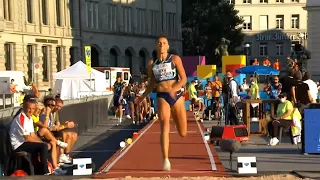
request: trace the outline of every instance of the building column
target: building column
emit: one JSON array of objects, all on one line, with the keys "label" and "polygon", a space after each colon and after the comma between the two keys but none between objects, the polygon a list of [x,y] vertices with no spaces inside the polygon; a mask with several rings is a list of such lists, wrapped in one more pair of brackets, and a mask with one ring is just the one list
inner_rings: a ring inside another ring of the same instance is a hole
[{"label": "building column", "polygon": [[[50,71],[49,69],[50,78],[52,77],[53,80],[53,76],[52,74],[57,72],[57,57],[56,50],[57,46],[55,45],[51,45],[49,49],[49,51],[50,59],[52,60],[48,61],[52,63],[49,63]],[[61,48],[62,52],[60,52],[61,54],[61,61],[63,61],[63,54],[62,56],[63,51],[63,47]]]},{"label": "building column", "polygon": [[5,65],[5,59],[4,44],[5,43],[0,37],[0,64],[2,64],[2,66],[0,66],[0,70],[1,70],[5,71],[6,69],[4,63]]},{"label": "building column", "polygon": [[56,47],[58,46],[54,45],[50,45],[52,46],[48,46],[49,50],[48,57],[48,73],[49,81],[48,86],[53,87],[54,83],[53,78],[53,72],[54,74],[57,70],[56,69],[57,62],[56,61],[57,56],[56,53]]},{"label": "building column", "polygon": [[[27,63],[28,65],[27,58],[26,45],[23,43],[15,43],[13,46],[14,51],[13,62],[13,69],[18,71],[22,71],[22,72],[26,73],[28,72],[28,68]],[[27,74],[26,75],[27,77]]]},{"label": "building column", "polygon": [[34,63],[36,58],[37,60],[38,58],[40,67],[39,69],[39,73],[34,73],[34,77],[36,78],[36,82],[40,88],[40,86],[43,86],[43,72],[42,74],[43,70],[43,63],[42,59],[43,55],[41,47],[42,47],[41,44],[37,44],[39,45],[34,45],[35,53],[34,58],[33,56],[33,61]]},{"label": "building column", "polygon": [[71,56],[70,53],[70,48],[72,47],[68,46],[64,46],[63,48],[62,63],[62,69],[66,69],[66,68],[70,67],[71,62],[70,61]]},{"label": "building column", "polygon": [[123,9],[121,3],[118,3],[117,6],[117,17],[116,15],[117,19],[117,23],[118,21],[117,26],[118,26],[117,31],[122,32],[124,31],[124,26],[123,17],[124,19],[123,14]]}]

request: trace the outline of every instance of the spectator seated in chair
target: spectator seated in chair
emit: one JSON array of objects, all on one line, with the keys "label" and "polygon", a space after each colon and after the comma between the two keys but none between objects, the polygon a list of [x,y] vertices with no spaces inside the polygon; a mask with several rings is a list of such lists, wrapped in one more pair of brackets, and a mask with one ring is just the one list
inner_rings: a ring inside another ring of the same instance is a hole
[{"label": "spectator seated in chair", "polygon": [[[36,97],[30,95],[26,95],[24,99],[22,110],[15,116],[10,126],[10,138],[12,147],[15,152],[19,152],[23,151],[32,154],[33,159],[37,159],[40,154],[39,162],[41,169],[41,174],[49,175],[48,162],[49,151],[54,151],[56,144],[52,142],[48,143],[42,141],[36,134],[34,130],[33,122],[32,117],[36,108],[37,100],[36,102]],[[59,175],[65,174],[66,172],[56,166],[53,173]]]},{"label": "spectator seated in chair", "polygon": [[287,99],[287,94],[283,92],[277,97],[279,97],[280,103],[279,103],[276,111],[276,115],[273,116],[271,121],[267,124],[269,134],[270,134],[271,138],[269,144],[272,146],[278,145],[279,141],[278,137],[280,128],[289,128],[292,126],[295,128],[291,128],[291,130],[294,136],[299,135],[300,135],[301,129],[301,122],[300,124],[301,117],[300,112],[293,108],[293,104],[288,100]]},{"label": "spectator seated in chair", "polygon": [[[75,126],[74,122],[70,121],[66,121],[65,124],[60,124],[60,120],[59,118],[58,111],[61,110],[62,106],[63,106],[63,102],[60,98],[46,97],[44,100],[44,104],[45,108],[50,107],[51,111],[49,118],[47,118],[46,114],[42,113],[39,118],[42,123],[47,126],[48,130],[49,129],[56,139],[60,139],[64,142],[67,143],[67,147],[64,149],[60,149],[60,153],[59,160],[60,163],[71,163],[70,157],[69,157],[68,153],[70,153],[72,148],[74,144],[77,139],[77,133],[75,132],[69,131],[65,131],[74,128]],[[47,124],[44,123],[47,122]]]},{"label": "spectator seated in chair", "polygon": [[195,111],[195,108],[198,108],[198,111],[203,112],[205,108],[205,103],[204,105],[203,99],[199,98],[192,98],[191,101],[191,105],[190,103],[189,108],[191,111]]},{"label": "spectator seated in chair", "polygon": [[[35,131],[40,138],[45,142],[50,142],[50,144],[57,145],[61,148],[65,149],[68,145],[67,143],[61,141],[56,139],[51,132],[47,127],[45,124],[48,124],[49,119],[50,121],[51,112],[51,108],[54,108],[54,101],[52,101],[50,105],[50,102],[46,107],[40,102],[37,103],[35,111],[32,117],[35,127]],[[51,152],[53,169],[58,167],[58,161],[57,163],[58,157],[57,159],[58,152],[57,154],[57,149],[55,146]],[[39,122],[39,118],[40,114],[45,114],[45,121],[43,124],[40,120]]]}]

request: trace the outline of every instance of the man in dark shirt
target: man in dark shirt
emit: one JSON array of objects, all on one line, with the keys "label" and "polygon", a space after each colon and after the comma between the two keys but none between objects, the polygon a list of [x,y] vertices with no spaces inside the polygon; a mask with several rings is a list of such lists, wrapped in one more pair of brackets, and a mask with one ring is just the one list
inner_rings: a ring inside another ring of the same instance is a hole
[{"label": "man in dark shirt", "polygon": [[285,92],[287,95],[287,100],[292,101],[292,87],[294,86],[295,82],[294,77],[293,79],[294,73],[293,69],[288,72],[288,76],[282,77],[280,80],[281,85],[282,83],[282,88],[281,92]]}]

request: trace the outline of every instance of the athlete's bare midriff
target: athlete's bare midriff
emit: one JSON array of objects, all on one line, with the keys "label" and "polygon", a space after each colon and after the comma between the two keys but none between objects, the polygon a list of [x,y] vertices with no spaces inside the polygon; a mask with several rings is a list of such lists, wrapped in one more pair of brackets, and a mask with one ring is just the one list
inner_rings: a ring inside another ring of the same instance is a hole
[{"label": "athlete's bare midriff", "polygon": [[157,92],[172,92],[173,90],[174,84],[178,83],[177,82],[176,80],[166,80],[168,81],[163,81],[156,84],[156,88]]}]

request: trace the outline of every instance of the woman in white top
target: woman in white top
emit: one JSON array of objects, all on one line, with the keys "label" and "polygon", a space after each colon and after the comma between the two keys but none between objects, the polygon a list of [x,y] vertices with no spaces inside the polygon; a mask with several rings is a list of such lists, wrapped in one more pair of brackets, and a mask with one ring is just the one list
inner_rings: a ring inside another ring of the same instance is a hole
[{"label": "woman in white top", "polygon": [[[147,114],[148,107],[148,103],[146,98],[144,98],[142,102],[139,104],[137,104],[137,108],[136,111],[139,118],[138,119],[137,124],[141,123],[141,121],[147,122],[146,118]],[[141,82],[140,87],[141,88],[138,88],[136,95],[138,97],[142,96],[146,90],[146,86],[145,82]]]},{"label": "woman in white top", "polygon": [[245,92],[249,89],[249,85],[247,83],[246,78],[243,79],[243,84],[240,85],[240,88],[241,92]]}]

